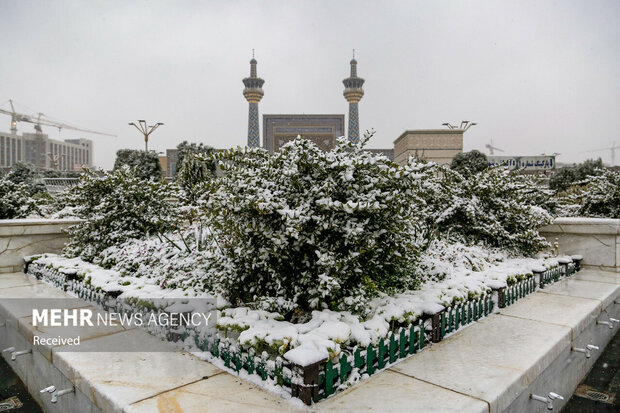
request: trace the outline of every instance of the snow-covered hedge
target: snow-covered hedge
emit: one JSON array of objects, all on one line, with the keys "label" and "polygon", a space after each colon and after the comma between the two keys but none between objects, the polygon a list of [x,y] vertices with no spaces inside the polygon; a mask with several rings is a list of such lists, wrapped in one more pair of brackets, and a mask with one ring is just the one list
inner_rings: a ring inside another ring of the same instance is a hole
[{"label": "snow-covered hedge", "polygon": [[475,244],[481,242],[491,247],[500,247],[520,254],[531,255],[548,247],[548,242],[538,233],[538,228],[552,222],[552,217],[548,210],[554,207],[550,194],[536,185],[531,179],[499,167],[489,168],[476,174],[464,176],[454,171],[432,164],[420,164],[416,167],[424,177],[417,181],[417,190],[423,203],[419,211],[420,219],[424,219],[431,234],[436,233],[444,237]]},{"label": "snow-covered hedge", "polygon": [[38,213],[38,209],[37,202],[32,198],[29,190],[29,186],[24,183],[16,183],[4,176],[0,176],[0,219],[6,219],[25,218],[32,214]]},{"label": "snow-covered hedge", "polygon": [[224,177],[212,181],[204,208],[218,239],[218,245],[227,260],[221,266],[221,284],[225,286],[233,302],[284,301],[302,309],[339,308],[343,305],[352,305],[379,291],[414,288],[419,284],[414,269],[420,246],[416,235],[420,230],[413,210],[418,203],[411,184],[418,176],[411,167],[400,167],[383,157],[377,157],[342,139],[333,151],[324,152],[310,141],[298,138],[271,155],[263,149],[238,149],[216,154],[225,172]]},{"label": "snow-covered hedge", "polygon": [[173,206],[165,199],[174,195],[172,187],[163,182],[141,179],[135,171],[125,166],[110,173],[104,173],[103,178],[90,171],[86,171],[76,184],[58,198],[57,202],[67,214],[84,219],[82,223],[68,228],[70,239],[65,250],[67,254],[81,257],[89,261],[95,259],[102,251],[111,246],[118,245],[132,238],[141,238],[149,234],[157,234],[173,229],[179,218]]},{"label": "snow-covered hedge", "polygon": [[[419,290],[409,290],[390,295],[380,293],[368,302],[363,312],[335,311],[326,309],[310,312],[304,320],[289,321],[280,313],[242,306],[233,306],[221,297],[202,292],[189,286],[183,288],[162,282],[166,276],[164,271],[154,273],[149,278],[147,270],[153,267],[146,255],[137,257],[138,266],[146,265],[143,272],[122,273],[125,264],[131,258],[117,255],[118,263],[109,270],[76,258],[68,258],[51,254],[46,254],[28,258],[29,263],[75,276],[96,290],[121,292],[119,299],[142,300],[165,297],[216,297],[218,309],[217,327],[221,335],[246,349],[254,348],[258,354],[264,350],[272,356],[281,355],[294,348],[303,347],[317,349],[333,358],[344,351],[350,352],[357,346],[376,345],[381,338],[385,339],[389,332],[418,321],[424,314],[434,314],[450,306],[487,296],[491,290],[511,285],[518,281],[534,276],[531,269],[540,267],[553,268],[559,264],[555,258],[512,258],[498,250],[489,250],[483,247],[434,241],[431,249],[423,253],[420,260],[433,277],[426,280]],[[151,242],[135,239],[134,243],[154,246],[162,244],[155,239]],[[156,253],[155,260],[165,255]],[[200,273],[193,279],[200,279]]]},{"label": "snow-covered hedge", "polygon": [[568,190],[559,194],[559,198],[562,205],[562,216],[577,216],[611,218],[620,218],[620,171],[616,171],[608,169],[600,169],[596,171],[597,175],[589,176],[585,179],[579,182]]},{"label": "snow-covered hedge", "polygon": [[183,161],[180,165],[176,177],[176,182],[183,191],[185,200],[191,205],[195,205],[202,196],[204,192],[204,188],[206,183],[215,176],[213,164],[213,160],[207,155],[201,153],[199,154],[189,151],[184,156]]},{"label": "snow-covered hedge", "polygon": [[213,272],[218,270],[212,263],[218,260],[214,255],[220,253],[213,242],[210,230],[199,223],[179,229],[173,233],[163,233],[160,237],[154,236],[144,239],[132,239],[121,244],[112,246],[103,251],[94,261],[107,269],[112,269],[128,282],[135,284],[137,278],[141,280],[139,286],[146,282],[164,289],[178,289],[192,296],[200,293],[219,294],[222,290],[216,283],[218,277]]}]

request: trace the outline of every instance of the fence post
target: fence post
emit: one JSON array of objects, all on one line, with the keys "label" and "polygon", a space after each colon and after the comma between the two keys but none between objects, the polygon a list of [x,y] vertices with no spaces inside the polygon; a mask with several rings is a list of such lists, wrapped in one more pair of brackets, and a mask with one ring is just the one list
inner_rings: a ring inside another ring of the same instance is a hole
[{"label": "fence post", "polygon": [[104,294],[103,304],[103,308],[105,311],[109,311],[115,308],[117,298],[124,292],[120,290],[113,290],[111,291],[105,291]]},{"label": "fence post", "polygon": [[539,282],[539,288],[543,289],[544,287],[544,271],[545,273],[546,269],[541,268],[537,268],[532,270],[535,278],[538,274]]},{"label": "fence post", "polygon": [[431,338],[432,342],[436,343],[440,341],[441,341],[442,337],[441,336],[441,324],[442,314],[443,314],[445,310],[443,310],[431,316],[432,325]]},{"label": "fence post", "polygon": [[498,307],[500,308],[504,308],[505,306],[505,291],[506,287],[502,287],[497,290],[498,292]]},{"label": "fence post", "polygon": [[326,362],[326,359],[304,366],[292,363],[291,365],[292,375],[291,386],[292,396],[300,399],[307,405],[311,405],[313,401],[318,400],[319,388],[319,368],[321,364]]},{"label": "fence post", "polygon": [[559,264],[563,267],[564,276],[568,276],[569,274],[568,266],[571,262],[572,264],[572,259],[558,258],[557,260]]},{"label": "fence post", "polygon": [[575,265],[575,271],[578,272],[580,271],[580,264],[583,259],[584,258],[580,255],[575,255],[573,256],[572,257],[573,262]]}]

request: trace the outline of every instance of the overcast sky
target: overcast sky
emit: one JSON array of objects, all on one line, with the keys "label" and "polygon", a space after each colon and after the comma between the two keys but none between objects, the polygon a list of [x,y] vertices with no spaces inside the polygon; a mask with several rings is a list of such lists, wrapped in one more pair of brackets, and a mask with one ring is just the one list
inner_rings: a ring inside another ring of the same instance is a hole
[{"label": "overcast sky", "polygon": [[[289,113],[349,114],[341,80],[348,76],[351,51],[355,47],[359,76],[365,78],[365,95],[360,104],[360,130],[376,129],[370,147],[391,148],[395,139],[406,129],[442,128],[441,123],[469,120],[479,123],[465,134],[465,149],[482,149],[490,141],[510,155],[531,155],[559,152],[558,162],[572,162],[599,155],[609,163],[610,151],[583,153],[620,143],[616,122],[620,113],[620,1],[341,1],[48,1],[0,0],[0,108],[8,109],[8,99],[15,99],[18,110],[46,115],[80,127],[117,134],[117,138],[93,135],[95,164],[110,169],[119,148],[143,148],[143,138],[127,123],[139,119],[166,123],[149,139],[150,148],[160,151],[174,147],[182,140],[198,141],[219,148],[246,145],[248,105],[242,95],[242,78],[248,76],[252,49],[256,49],[259,76],[265,79],[265,96],[259,106],[262,136],[262,114]],[[85,135],[47,128],[43,129],[52,137],[72,138]],[[0,114],[0,130],[9,131],[10,117]],[[20,132],[33,130],[28,123],[18,125]]]}]

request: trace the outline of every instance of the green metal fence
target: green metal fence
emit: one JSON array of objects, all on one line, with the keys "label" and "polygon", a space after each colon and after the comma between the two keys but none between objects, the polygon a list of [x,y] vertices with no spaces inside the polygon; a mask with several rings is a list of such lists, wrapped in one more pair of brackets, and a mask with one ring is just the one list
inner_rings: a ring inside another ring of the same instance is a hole
[{"label": "green metal fence", "polygon": [[406,328],[401,328],[395,332],[391,332],[385,341],[382,337],[376,347],[371,344],[364,348],[355,348],[352,354],[343,354],[337,359],[327,361],[319,371],[318,383],[319,389],[317,400],[331,396],[341,386],[346,386],[354,369],[358,378],[366,374],[370,376],[384,369],[398,360],[409,357],[424,348],[427,340],[423,319],[416,324],[412,324]]},{"label": "green metal fence", "polygon": [[516,301],[535,291],[537,286],[537,281],[534,277],[530,277],[518,282],[515,284],[498,290],[498,307],[503,308],[514,303]]},{"label": "green metal fence", "polygon": [[456,331],[461,327],[488,315],[493,310],[494,304],[491,296],[487,295],[475,301],[471,301],[448,308],[440,314],[440,322],[439,341],[445,337],[446,335]]}]

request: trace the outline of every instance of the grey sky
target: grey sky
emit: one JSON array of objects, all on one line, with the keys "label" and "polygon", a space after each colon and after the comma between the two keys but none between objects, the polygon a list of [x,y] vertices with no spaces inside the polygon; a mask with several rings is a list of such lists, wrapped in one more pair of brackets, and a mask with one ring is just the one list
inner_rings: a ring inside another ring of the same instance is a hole
[{"label": "grey sky", "polygon": [[[360,103],[360,128],[377,130],[370,147],[388,147],[406,129],[442,128],[441,123],[469,120],[479,123],[465,134],[465,149],[481,149],[491,140],[508,154],[521,155],[560,152],[559,162],[576,161],[599,155],[609,163],[609,151],[586,154],[581,152],[620,142],[615,122],[620,114],[620,1],[612,1],[246,1],[0,1],[0,108],[12,97],[22,109],[45,114],[76,126],[118,134],[118,139],[94,135],[96,165],[111,168],[117,148],[143,148],[142,138],[127,123],[142,118],[166,123],[151,136],[150,147],[159,151],[171,148],[183,140],[199,141],[218,148],[245,145],[247,133],[247,103],[242,95],[242,78],[248,76],[252,48],[256,49],[259,75],[265,79],[265,96],[259,107],[260,113],[348,113],[341,80],[348,76],[351,49],[355,47],[359,75],[366,79],[364,99]],[[8,131],[11,118],[1,115],[0,130]],[[61,138],[84,136],[62,130]],[[32,131],[32,125],[24,123],[18,126],[20,131]],[[58,137],[58,130],[45,128],[50,137]]]}]

